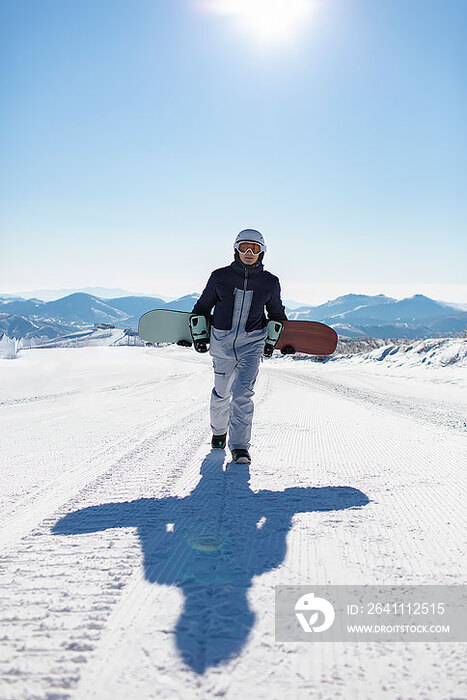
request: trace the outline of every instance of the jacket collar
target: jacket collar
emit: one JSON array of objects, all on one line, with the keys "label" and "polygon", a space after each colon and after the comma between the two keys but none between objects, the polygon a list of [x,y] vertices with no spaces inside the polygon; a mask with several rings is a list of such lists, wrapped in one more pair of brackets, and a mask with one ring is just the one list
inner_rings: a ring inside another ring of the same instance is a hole
[{"label": "jacket collar", "polygon": [[246,270],[248,270],[249,275],[255,275],[263,271],[264,267],[262,262],[257,262],[252,265],[246,265],[239,260],[234,260],[231,264],[232,269],[237,273],[244,276]]}]

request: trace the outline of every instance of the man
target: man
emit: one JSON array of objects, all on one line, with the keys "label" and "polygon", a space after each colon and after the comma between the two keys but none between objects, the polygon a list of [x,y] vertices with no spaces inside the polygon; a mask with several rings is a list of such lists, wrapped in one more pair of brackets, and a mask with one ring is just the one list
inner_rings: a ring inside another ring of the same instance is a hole
[{"label": "man", "polygon": [[[217,269],[211,275],[201,296],[193,308],[192,313],[209,318],[213,306],[209,351],[212,357],[214,372],[214,387],[211,394],[210,415],[212,433],[212,447],[224,449],[228,431],[229,435],[229,446],[234,461],[240,463],[251,463],[249,451],[254,407],[252,399],[262,354],[271,355],[274,347],[265,344],[268,320],[281,321],[288,320],[282,303],[279,279],[263,268],[262,260],[267,249],[261,232],[246,228],[237,235],[234,245],[235,259],[229,266]],[[196,340],[195,345],[197,350],[203,352],[208,350],[207,340]],[[267,320],[264,311],[265,307],[268,314]]]}]

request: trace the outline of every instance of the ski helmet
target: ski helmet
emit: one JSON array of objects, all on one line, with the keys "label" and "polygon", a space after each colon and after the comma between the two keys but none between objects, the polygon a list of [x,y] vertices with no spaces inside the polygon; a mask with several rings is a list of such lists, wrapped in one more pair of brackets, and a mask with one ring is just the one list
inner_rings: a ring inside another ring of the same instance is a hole
[{"label": "ski helmet", "polygon": [[234,243],[234,247],[238,243],[242,241],[249,241],[256,242],[260,244],[264,247],[264,252],[267,250],[264,238],[260,232],[256,230],[252,229],[243,229],[237,236]]}]

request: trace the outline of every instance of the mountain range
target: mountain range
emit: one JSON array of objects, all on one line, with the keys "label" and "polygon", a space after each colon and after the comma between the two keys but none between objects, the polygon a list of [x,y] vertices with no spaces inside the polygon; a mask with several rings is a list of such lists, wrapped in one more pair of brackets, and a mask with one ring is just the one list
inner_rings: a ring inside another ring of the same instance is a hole
[{"label": "mountain range", "polygon": [[[296,306],[292,301],[286,309],[289,320],[297,319],[321,321],[333,327],[341,337],[409,338],[410,339],[454,335],[465,332],[467,328],[467,311],[456,306],[434,300],[420,294],[399,301],[382,294],[372,296],[353,294],[347,294],[317,306]],[[27,299],[15,297],[0,296],[0,332],[12,337],[45,337],[52,338],[92,327],[96,324],[109,324],[119,328],[137,328],[139,317],[147,311],[157,308],[190,311],[200,294],[194,293],[169,301],[162,297],[144,296],[128,296],[105,298],[82,292],[76,292],[51,301],[46,301],[36,298]]]},{"label": "mountain range", "polygon": [[[43,301],[53,301],[77,292],[81,292],[96,296],[102,299],[107,299],[128,296],[144,296],[144,294],[132,292],[119,288],[93,287],[87,287],[83,288],[53,289],[40,289],[6,294],[2,295],[0,292],[0,297],[11,300],[18,299],[27,299],[36,298]],[[176,297],[156,294],[149,296],[159,297],[168,302]]]}]

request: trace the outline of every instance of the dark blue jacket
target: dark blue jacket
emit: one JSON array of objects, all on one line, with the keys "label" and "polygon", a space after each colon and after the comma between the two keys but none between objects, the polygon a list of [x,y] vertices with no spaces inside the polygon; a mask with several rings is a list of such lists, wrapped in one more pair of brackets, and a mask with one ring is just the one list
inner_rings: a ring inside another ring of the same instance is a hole
[{"label": "dark blue jacket", "polygon": [[[229,266],[217,269],[213,271],[201,296],[193,308],[192,313],[209,317],[213,307],[215,307],[212,322],[213,327],[220,330],[230,330],[232,326],[233,313],[236,287],[241,293],[245,290],[253,290],[252,301],[245,327],[246,332],[264,328],[269,320],[283,321],[287,319],[281,299],[280,283],[278,277],[265,270],[262,263],[258,262],[253,265],[245,265],[239,260],[234,260]],[[264,306],[269,314],[267,320],[264,311]]]}]

